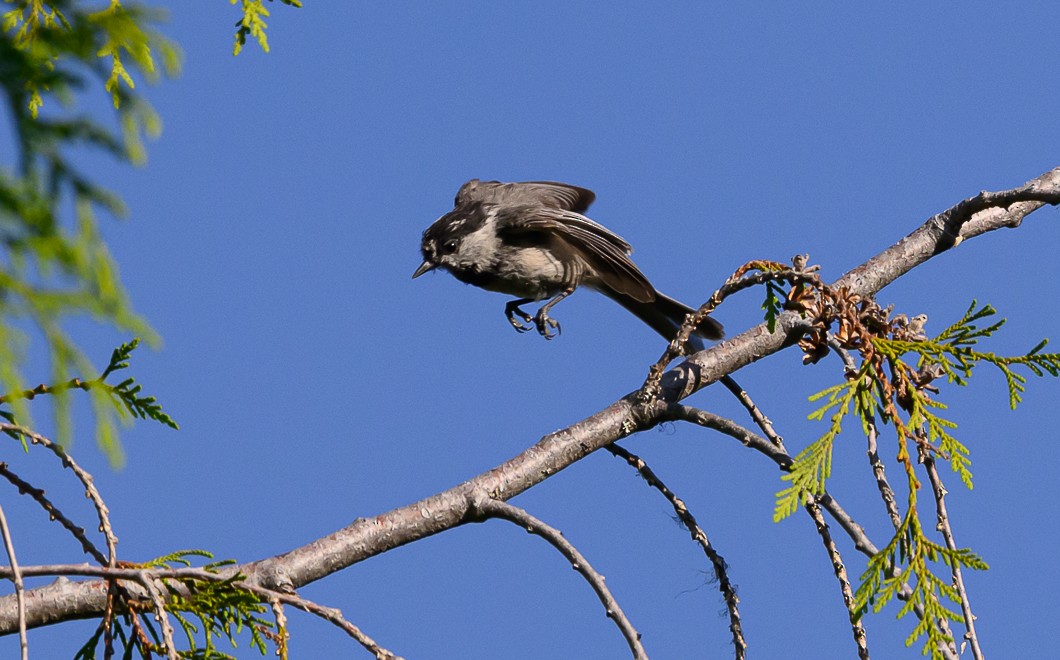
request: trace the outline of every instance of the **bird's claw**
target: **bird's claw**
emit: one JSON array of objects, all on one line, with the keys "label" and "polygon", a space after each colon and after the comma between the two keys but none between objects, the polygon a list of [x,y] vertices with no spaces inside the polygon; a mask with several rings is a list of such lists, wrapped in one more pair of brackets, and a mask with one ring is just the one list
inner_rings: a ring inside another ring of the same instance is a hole
[{"label": "bird's claw", "polygon": [[524,311],[513,301],[506,306],[505,311],[506,317],[515,330],[520,333],[525,333],[531,329],[530,325],[525,325],[516,318],[517,316],[528,324],[536,320]]},{"label": "bird's claw", "polygon": [[[561,328],[559,322],[547,315],[544,310],[540,310],[533,320],[539,334],[549,341],[561,333]],[[549,329],[555,329],[556,333],[551,333]]]}]

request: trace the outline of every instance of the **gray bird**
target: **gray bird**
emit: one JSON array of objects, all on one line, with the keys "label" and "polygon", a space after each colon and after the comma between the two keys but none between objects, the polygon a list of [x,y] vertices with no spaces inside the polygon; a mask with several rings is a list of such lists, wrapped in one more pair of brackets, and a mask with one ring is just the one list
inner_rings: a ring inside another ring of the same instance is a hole
[{"label": "gray bird", "polygon": [[[583,215],[595,198],[593,191],[564,183],[540,181],[509,183],[471,179],[456,194],[455,208],[435,221],[423,234],[421,249],[424,261],[413,274],[413,278],[440,267],[466,284],[519,297],[505,305],[505,317],[518,332],[528,332],[531,321],[542,336],[551,340],[560,329],[559,323],[548,315],[552,307],[583,285],[613,299],[669,341],[673,339],[691,308],[657,291],[630,259],[631,245],[614,233]],[[703,349],[701,337],[715,340],[723,337],[723,325],[709,317],[697,327],[688,348]],[[533,317],[520,306],[549,298]]]}]

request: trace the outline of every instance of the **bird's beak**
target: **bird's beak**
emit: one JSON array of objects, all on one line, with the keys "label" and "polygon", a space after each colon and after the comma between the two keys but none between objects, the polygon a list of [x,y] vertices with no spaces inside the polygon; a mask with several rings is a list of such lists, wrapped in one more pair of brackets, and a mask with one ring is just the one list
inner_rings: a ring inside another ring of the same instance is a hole
[{"label": "bird's beak", "polygon": [[415,271],[412,276],[413,280],[414,279],[431,270],[437,267],[437,265],[425,260]]}]

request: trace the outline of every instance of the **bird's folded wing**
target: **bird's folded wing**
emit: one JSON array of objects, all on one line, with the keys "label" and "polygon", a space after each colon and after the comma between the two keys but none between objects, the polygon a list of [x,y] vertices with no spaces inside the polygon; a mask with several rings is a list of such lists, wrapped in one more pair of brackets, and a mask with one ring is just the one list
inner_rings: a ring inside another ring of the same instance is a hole
[{"label": "bird's folded wing", "polygon": [[498,233],[515,240],[532,238],[536,235],[543,237],[555,237],[563,242],[583,259],[593,270],[601,282],[616,293],[629,296],[639,302],[652,302],[655,298],[655,289],[628,256],[632,251],[631,247],[625,240],[599,224],[579,214],[565,210],[539,207],[523,206],[502,209],[497,215]]},{"label": "bird's folded wing", "polygon": [[497,181],[483,181],[472,179],[464,184],[458,192],[455,201],[456,206],[476,202],[483,202],[507,205],[531,205],[582,213],[587,210],[595,199],[595,194],[587,189],[559,182],[539,181],[505,183]]}]

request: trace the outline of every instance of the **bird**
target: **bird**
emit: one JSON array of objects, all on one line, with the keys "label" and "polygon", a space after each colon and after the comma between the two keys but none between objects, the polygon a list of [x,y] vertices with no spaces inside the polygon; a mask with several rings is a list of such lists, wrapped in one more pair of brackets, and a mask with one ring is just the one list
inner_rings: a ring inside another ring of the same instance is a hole
[{"label": "bird", "polygon": [[[562,332],[559,323],[550,316],[551,309],[581,286],[595,290],[618,303],[666,339],[673,340],[691,308],[659,292],[631,260],[632,247],[623,238],[584,215],[597,196],[590,189],[553,181],[500,182],[471,179],[461,186],[455,198],[453,210],[441,216],[423,232],[421,246],[423,261],[413,274],[413,279],[437,268],[450,273],[460,282],[517,297],[505,305],[505,317],[519,333],[534,329],[547,340]],[[723,325],[709,316],[697,326],[685,351],[703,350],[702,338],[717,340],[724,336]],[[533,316],[522,309],[523,305],[548,299]]]}]

